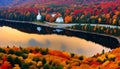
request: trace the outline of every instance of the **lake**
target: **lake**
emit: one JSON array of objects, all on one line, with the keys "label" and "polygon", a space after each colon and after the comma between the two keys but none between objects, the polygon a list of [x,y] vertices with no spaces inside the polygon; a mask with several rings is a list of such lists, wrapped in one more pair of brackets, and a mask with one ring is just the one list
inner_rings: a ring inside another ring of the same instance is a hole
[{"label": "lake", "polygon": [[45,35],[41,34],[32,34],[19,31],[16,29],[10,28],[12,27],[2,26],[4,27],[0,27],[0,46],[5,47],[9,45],[10,47],[15,46],[20,46],[24,47],[29,46],[39,46],[41,47],[54,49],[58,50],[67,51],[73,53],[79,54],[87,56],[92,56],[97,53],[101,53],[104,48],[105,52],[107,52],[111,50],[108,48],[103,47],[103,46],[90,41],[85,40],[80,38],[67,36],[63,35],[50,34],[46,35],[48,34]]}]

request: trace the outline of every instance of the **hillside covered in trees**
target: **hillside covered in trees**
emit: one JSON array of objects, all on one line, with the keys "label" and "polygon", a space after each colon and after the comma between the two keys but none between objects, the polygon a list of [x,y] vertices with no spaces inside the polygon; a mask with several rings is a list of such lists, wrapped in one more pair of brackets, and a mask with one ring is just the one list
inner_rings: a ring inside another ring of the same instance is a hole
[{"label": "hillside covered in trees", "polygon": [[[120,28],[117,26],[120,26],[120,1],[118,0],[70,0],[72,1],[66,0],[33,0],[27,1],[29,0],[11,0],[7,6],[11,6],[8,8],[2,8],[0,11],[0,18],[2,19],[6,19],[22,21],[29,21],[36,22],[37,20],[36,18],[38,14],[38,10],[41,16],[41,19],[37,21],[42,22],[56,22],[59,17],[62,19],[62,23],[73,23],[84,24],[88,24],[87,26],[82,25],[82,28],[81,26],[73,27],[73,29],[84,30],[89,29],[90,31],[92,30],[94,32],[110,34],[115,35],[120,35],[118,32],[120,31]],[[111,27],[107,26],[107,28],[105,27],[97,27],[99,23],[100,24],[101,24],[114,26],[115,27]],[[89,24],[97,24],[97,26],[95,26],[88,28],[89,26]],[[8,3],[7,0],[5,0],[6,2],[7,3]],[[3,2],[2,0],[1,3]],[[80,29],[81,28],[83,29]]]},{"label": "hillside covered in trees", "polygon": [[91,57],[87,57],[83,55],[78,55],[73,53],[69,53],[65,51],[52,50],[47,48],[34,47],[30,47],[30,46],[26,48],[19,47],[15,47],[11,48],[9,46],[6,48],[0,48],[0,69],[120,69],[120,48],[113,49],[111,52],[107,52],[105,53],[103,49],[102,53],[98,53]]},{"label": "hillside covered in trees", "polygon": [[[119,5],[120,1],[118,0],[91,0],[93,1],[87,0],[70,0],[72,1],[64,0],[59,0],[61,1],[57,0],[58,1],[54,0],[50,1],[44,0],[40,0],[32,1],[34,0],[29,1],[25,0],[24,1],[22,0],[18,1],[20,0],[14,1],[13,0],[9,2],[10,4],[7,4],[9,5],[11,4],[13,5],[15,4],[12,4],[13,3],[16,3],[16,5],[19,5],[20,3],[20,6],[16,6],[12,8],[8,8],[6,9],[0,10],[0,18],[16,20],[31,21],[35,21],[36,19],[36,15],[37,17],[38,9],[40,11],[41,15],[43,18],[44,19],[40,21],[45,21],[54,22],[56,18],[62,16],[64,18],[64,22],[67,23],[96,23],[109,24],[116,25],[120,25],[120,3]],[[55,16],[53,17],[51,17],[51,14],[55,14]],[[3,4],[8,2],[7,1],[7,0],[3,3]],[[2,1],[0,2],[2,3]],[[63,3],[64,1],[64,5]],[[13,2],[11,3],[10,2]],[[70,3],[72,4],[69,4]]]}]

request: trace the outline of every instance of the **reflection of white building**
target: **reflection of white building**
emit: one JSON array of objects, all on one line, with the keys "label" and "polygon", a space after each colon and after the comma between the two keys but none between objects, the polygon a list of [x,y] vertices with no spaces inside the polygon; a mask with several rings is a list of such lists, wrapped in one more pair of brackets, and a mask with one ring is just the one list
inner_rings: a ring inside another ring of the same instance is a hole
[{"label": "reflection of white building", "polygon": [[57,23],[63,23],[64,21],[65,20],[61,17],[58,17],[56,20]]},{"label": "reflection of white building", "polygon": [[37,20],[41,20],[42,17],[39,11],[38,10]]}]

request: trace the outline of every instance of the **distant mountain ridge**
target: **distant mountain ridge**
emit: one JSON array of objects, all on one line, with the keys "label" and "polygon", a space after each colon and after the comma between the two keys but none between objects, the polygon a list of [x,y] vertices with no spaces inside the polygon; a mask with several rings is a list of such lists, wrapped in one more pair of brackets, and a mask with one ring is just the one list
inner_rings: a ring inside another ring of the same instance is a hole
[{"label": "distant mountain ridge", "polygon": [[74,4],[87,3],[95,2],[108,1],[116,1],[114,0],[0,0],[0,7],[12,7],[25,5],[28,4],[26,5],[30,4],[28,5],[37,3],[42,4],[47,4],[51,3],[62,4],[69,4],[67,5]]},{"label": "distant mountain ridge", "polygon": [[11,5],[11,7],[20,5],[31,4],[37,3],[41,4],[54,3],[61,3],[61,4],[65,2],[66,3],[72,2],[71,3],[75,0],[68,1],[70,0],[0,0],[0,6],[5,7],[10,7]]}]

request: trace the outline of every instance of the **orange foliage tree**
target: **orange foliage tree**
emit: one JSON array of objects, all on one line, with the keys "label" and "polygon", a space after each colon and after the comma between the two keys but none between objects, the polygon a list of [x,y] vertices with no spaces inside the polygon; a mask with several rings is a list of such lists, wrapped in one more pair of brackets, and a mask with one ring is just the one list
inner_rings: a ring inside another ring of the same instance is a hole
[{"label": "orange foliage tree", "polygon": [[65,21],[65,23],[69,23],[72,22],[72,16],[71,15],[67,15],[64,19]]},{"label": "orange foliage tree", "polygon": [[46,16],[46,21],[50,21],[49,20],[51,17],[50,13],[49,15],[48,13]]}]

